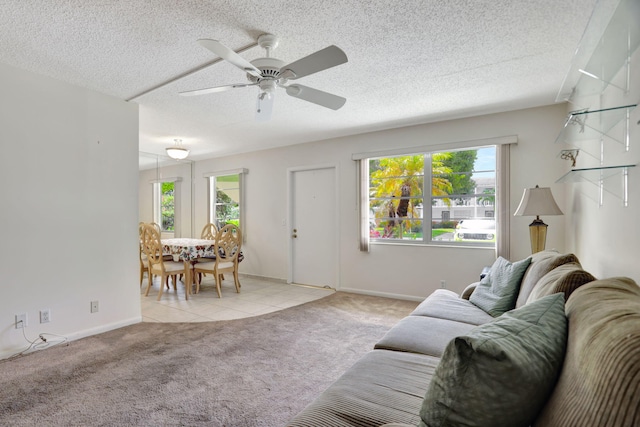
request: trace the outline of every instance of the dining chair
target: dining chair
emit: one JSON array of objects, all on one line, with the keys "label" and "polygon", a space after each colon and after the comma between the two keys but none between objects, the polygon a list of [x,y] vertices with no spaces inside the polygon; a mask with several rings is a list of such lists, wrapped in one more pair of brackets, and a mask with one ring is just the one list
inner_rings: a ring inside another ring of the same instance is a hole
[{"label": "dining chair", "polygon": [[[208,240],[215,240],[217,235],[218,229],[215,223],[206,223],[201,232],[200,238]],[[205,257],[198,258],[193,264],[205,262],[211,262],[216,258],[213,256],[203,256]],[[201,280],[203,273],[198,273]],[[194,276],[195,278],[195,271]]]},{"label": "dining chair", "polygon": [[142,245],[142,235],[145,223],[140,222],[138,232],[139,230],[139,250],[140,272],[140,285],[141,287],[144,278],[144,274],[146,271],[149,279],[149,281],[151,277],[149,273],[149,264],[145,254],[144,253]]},{"label": "dining chair", "polygon": [[[221,298],[221,284],[222,280],[221,275],[226,272],[233,273],[236,290],[239,294],[241,287],[238,276],[238,267],[239,257],[241,250],[242,237],[241,230],[235,224],[228,224],[219,230],[216,236],[214,250],[216,257],[214,261],[198,263],[194,265],[194,273],[210,273],[214,276],[216,284],[216,288],[219,298]],[[195,274],[196,280],[196,293],[199,292],[200,282],[200,278],[199,274]]]},{"label": "dining chair", "polygon": [[[160,225],[154,222],[150,223],[150,224],[158,233],[162,238],[162,231]],[[164,255],[163,258],[166,261],[171,261],[173,260],[173,256],[171,255]],[[168,288],[168,283],[167,286]]]},{"label": "dining chair", "polygon": [[[168,283],[168,277],[173,275],[174,285],[174,289],[178,287],[176,277],[178,274],[187,275],[187,271],[185,267],[185,263],[181,261],[167,261],[163,259],[163,250],[160,235],[153,225],[145,224],[143,228],[141,241],[143,249],[149,264],[149,276],[152,277],[154,275],[161,277],[159,292],[157,299],[160,300],[163,292],[163,284]],[[152,280],[148,280],[148,285],[144,296],[148,296],[152,284]],[[189,293],[185,283],[185,296],[188,300]]]},{"label": "dining chair", "polygon": [[201,239],[211,240],[215,240],[218,232],[217,226],[213,223],[207,223],[202,230],[201,235]]},{"label": "dining chair", "polygon": [[[145,224],[144,222],[139,222],[139,248],[140,270],[140,286],[141,288],[144,278],[144,273],[147,272],[147,277],[152,279],[152,276],[149,272],[149,264],[146,255],[143,250],[142,243],[142,231]],[[163,258],[165,261],[169,261],[173,260],[172,255],[164,255]],[[150,223],[157,231],[160,227],[155,223]],[[165,282],[166,288],[169,289],[168,276]],[[175,280],[174,282],[174,288],[176,288]]]}]

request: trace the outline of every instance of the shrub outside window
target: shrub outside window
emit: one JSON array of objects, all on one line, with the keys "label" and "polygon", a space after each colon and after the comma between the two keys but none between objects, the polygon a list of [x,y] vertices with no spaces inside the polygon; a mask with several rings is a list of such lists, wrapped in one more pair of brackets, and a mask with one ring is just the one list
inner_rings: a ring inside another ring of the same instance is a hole
[{"label": "shrub outside window", "polygon": [[245,241],[247,235],[244,208],[244,190],[246,174],[249,174],[247,169],[242,168],[238,169],[204,173],[204,177],[208,180],[208,221],[215,224],[219,229],[230,223],[234,224],[242,229],[243,237]]},{"label": "shrub outside window", "polygon": [[175,184],[174,182],[163,182],[161,185],[161,227],[162,231],[174,231],[175,213],[175,198],[174,194]]},{"label": "shrub outside window", "polygon": [[153,214],[154,222],[160,225],[162,232],[175,232],[176,216],[175,208],[176,204],[176,198],[177,194],[176,181],[172,179],[173,180],[154,183],[153,192],[154,190],[153,201]]},{"label": "shrub outside window", "polygon": [[210,198],[213,202],[211,213],[210,221],[216,224],[218,228],[222,228],[226,224],[232,223],[239,227],[240,223],[240,174],[230,174],[232,175],[210,176],[210,188],[212,191]]}]

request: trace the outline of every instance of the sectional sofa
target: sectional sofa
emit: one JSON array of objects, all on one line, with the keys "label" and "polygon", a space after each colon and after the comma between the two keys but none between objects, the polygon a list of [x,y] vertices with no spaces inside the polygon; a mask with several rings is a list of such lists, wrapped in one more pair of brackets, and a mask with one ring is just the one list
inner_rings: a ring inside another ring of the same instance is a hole
[{"label": "sectional sofa", "polygon": [[412,313],[390,329],[374,347],[289,423],[290,427],[411,425],[430,426],[563,426],[640,426],[640,287],[631,279],[622,277],[599,280],[583,270],[576,255],[544,250],[514,264],[499,258],[482,280],[469,286],[461,295],[441,289],[426,298]]}]

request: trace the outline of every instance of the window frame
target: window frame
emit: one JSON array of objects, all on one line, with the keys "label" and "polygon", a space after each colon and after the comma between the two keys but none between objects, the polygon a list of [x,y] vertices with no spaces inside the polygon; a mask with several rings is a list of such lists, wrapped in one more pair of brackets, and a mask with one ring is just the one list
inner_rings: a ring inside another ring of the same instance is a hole
[{"label": "window frame", "polygon": [[[372,244],[390,244],[427,245],[463,246],[490,248],[496,248],[496,241],[485,242],[479,241],[447,241],[433,240],[434,221],[439,220],[434,217],[433,212],[437,200],[470,198],[475,200],[473,207],[477,205],[477,198],[483,196],[477,192],[466,194],[433,195],[433,166],[434,156],[441,153],[468,151],[477,151],[492,147],[495,160],[493,169],[468,171],[471,175],[479,173],[492,173],[494,177],[494,189],[497,183],[497,145],[485,145],[449,150],[443,150],[405,154],[397,156],[372,157],[367,160],[389,159],[413,156],[423,158],[422,171],[410,177],[417,177],[420,182],[421,194],[410,196],[409,200],[421,200],[421,206],[422,213],[421,217],[409,218],[401,220],[419,223],[423,238],[417,239],[407,239],[400,237],[379,237],[370,239]],[[368,196],[369,207],[371,200],[390,201],[396,199],[396,196],[388,197],[372,197]],[[384,178],[382,179],[404,179],[410,176],[403,176]],[[381,221],[388,221],[391,217],[384,216]],[[375,218],[369,217],[367,221],[371,222]],[[452,205],[450,210],[455,211],[455,205]],[[416,203],[411,203],[412,207],[417,208]],[[371,172],[368,179],[372,178]]]},{"label": "window frame", "polygon": [[509,183],[510,177],[510,146],[518,142],[517,134],[504,136],[454,142],[437,143],[426,145],[352,154],[352,160],[356,161],[357,179],[358,183],[359,235],[360,250],[364,252],[370,252],[369,217],[369,159],[407,155],[477,149],[486,146],[496,146],[496,160],[495,171],[496,177],[495,192],[494,216],[496,220],[496,231],[497,237],[495,245],[487,246],[470,245],[465,242],[435,242],[431,240],[427,242],[395,239],[387,242],[376,241],[375,245],[427,246],[446,247],[453,248],[458,247],[486,249],[491,249],[496,251],[497,256],[509,257],[510,247],[509,237],[510,225],[510,187]]},{"label": "window frame", "polygon": [[239,169],[226,170],[204,173],[203,177],[207,179],[207,216],[208,222],[212,222],[218,226],[216,218],[216,212],[215,208],[216,202],[216,180],[220,177],[234,175],[238,175],[239,195],[238,205],[239,213],[239,228],[241,229],[244,243],[246,240],[246,229],[245,198],[246,174],[248,174],[248,169],[241,168]]},{"label": "window frame", "polygon": [[174,184],[174,230],[172,231],[161,229],[161,233],[171,233],[175,236],[181,236],[181,217],[180,213],[181,199],[181,185],[182,177],[168,177],[166,178],[156,179],[151,181],[152,187],[152,209],[153,221],[162,227],[162,208],[161,204],[162,200],[162,183],[173,182]]}]

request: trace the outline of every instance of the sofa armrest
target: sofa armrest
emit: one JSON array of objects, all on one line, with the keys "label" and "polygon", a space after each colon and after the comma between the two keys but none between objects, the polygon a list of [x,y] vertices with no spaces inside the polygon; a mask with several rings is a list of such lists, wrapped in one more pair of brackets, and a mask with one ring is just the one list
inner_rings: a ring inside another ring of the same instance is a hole
[{"label": "sofa armrest", "polygon": [[475,289],[480,282],[475,282],[470,284],[464,289],[460,295],[460,298],[468,300]]}]

